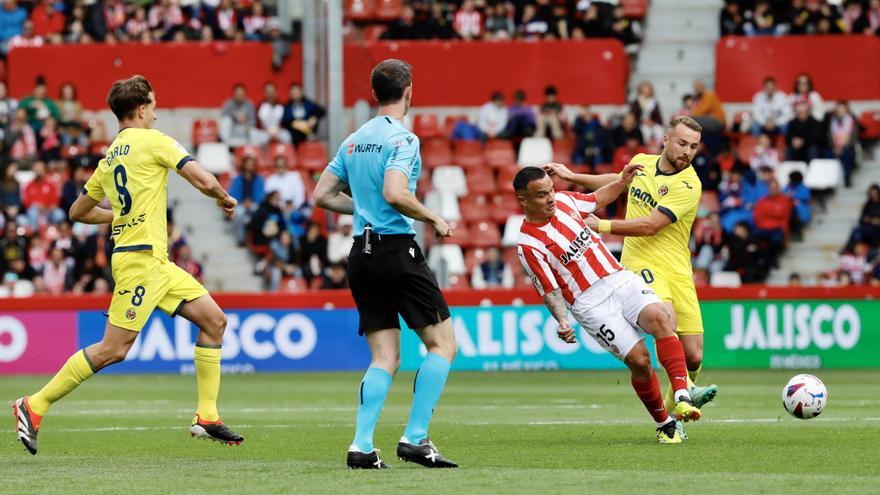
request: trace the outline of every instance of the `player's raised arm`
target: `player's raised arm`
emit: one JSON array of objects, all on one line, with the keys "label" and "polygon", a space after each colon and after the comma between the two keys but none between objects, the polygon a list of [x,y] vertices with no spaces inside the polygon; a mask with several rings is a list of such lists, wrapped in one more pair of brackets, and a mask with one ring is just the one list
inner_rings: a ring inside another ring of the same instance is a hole
[{"label": "player's raised arm", "polygon": [[409,178],[403,171],[396,169],[388,169],[384,175],[383,190],[383,198],[396,210],[406,216],[431,225],[437,237],[442,238],[451,236],[451,232],[446,221],[421,203],[409,189]]},{"label": "player's raised arm", "polygon": [[179,174],[203,194],[216,200],[216,204],[224,211],[224,215],[228,218],[233,218],[237,204],[237,200],[230,195],[225,190],[214,175],[203,168],[199,163],[194,160],[188,160],[179,169]]},{"label": "player's raised arm", "polygon": [[354,210],[354,204],[352,198],[343,192],[348,185],[334,173],[326,169],[322,174],[314,191],[314,198],[316,206],[342,214],[353,214]]},{"label": "player's raised arm", "polygon": [[546,173],[551,176],[556,176],[561,179],[583,187],[591,191],[595,191],[602,187],[612,183],[621,177],[616,174],[577,174],[573,172],[564,165],[557,163],[549,163],[543,166]]},{"label": "player's raised arm", "polygon": [[594,192],[598,209],[614,201],[632,181],[636,174],[644,168],[641,164],[631,164],[626,166],[620,175],[614,174],[607,174],[614,176],[615,180],[603,186]]}]

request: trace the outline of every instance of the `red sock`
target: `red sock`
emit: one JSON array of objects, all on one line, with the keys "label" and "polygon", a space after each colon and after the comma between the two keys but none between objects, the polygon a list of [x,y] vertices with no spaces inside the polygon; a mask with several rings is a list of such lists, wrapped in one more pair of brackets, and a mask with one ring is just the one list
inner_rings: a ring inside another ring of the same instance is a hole
[{"label": "red sock", "polygon": [[652,373],[651,378],[647,381],[639,381],[634,377],[631,378],[631,383],[636,393],[643,403],[651,416],[657,424],[665,423],[668,418],[668,414],[664,406],[663,400],[658,379],[656,373]]},{"label": "red sock", "polygon": [[684,390],[688,390],[687,377],[688,376],[683,348],[678,338],[674,336],[668,337],[656,340],[656,346],[658,359],[665,370],[672,385],[673,391]]}]

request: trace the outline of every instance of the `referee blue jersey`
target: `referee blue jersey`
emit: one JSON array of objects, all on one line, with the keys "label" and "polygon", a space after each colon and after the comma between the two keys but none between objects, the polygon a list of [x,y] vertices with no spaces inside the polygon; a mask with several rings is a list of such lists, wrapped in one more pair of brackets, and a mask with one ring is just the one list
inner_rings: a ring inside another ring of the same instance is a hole
[{"label": "referee blue jersey", "polygon": [[344,141],[336,155],[326,168],[350,186],[354,205],[354,234],[360,235],[368,223],[376,234],[414,234],[413,220],[394,209],[383,197],[384,176],[387,170],[399,170],[409,177],[408,189],[414,194],[421,171],[420,144],[416,136],[404,128],[399,121],[387,116],[377,116],[366,123]]}]

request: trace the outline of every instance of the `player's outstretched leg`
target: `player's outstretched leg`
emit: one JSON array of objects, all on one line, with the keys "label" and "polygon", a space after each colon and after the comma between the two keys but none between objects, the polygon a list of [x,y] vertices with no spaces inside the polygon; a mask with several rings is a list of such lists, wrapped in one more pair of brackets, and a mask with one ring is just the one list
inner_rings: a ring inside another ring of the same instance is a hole
[{"label": "player's outstretched leg", "polygon": [[395,373],[399,366],[400,329],[392,328],[366,332],[366,338],[371,351],[372,359],[370,367],[366,372],[358,388],[358,407],[355,437],[349,448],[346,464],[351,469],[385,469],[389,467],[379,456],[379,449],[374,448],[373,441],[374,432]]},{"label": "player's outstretched leg", "polygon": [[190,436],[202,439],[207,439],[228,445],[240,445],[245,438],[234,432],[221,421],[217,408],[221,375],[222,338],[228,319],[213,299],[208,295],[204,295],[184,304],[178,314],[184,317],[198,326],[200,330],[194,352],[194,361],[198,390],[198,408],[190,426]]},{"label": "player's outstretched leg", "polygon": [[676,430],[676,422],[667,412],[663,405],[658,378],[652,367],[650,356],[645,346],[644,341],[640,341],[627,355],[624,361],[631,371],[631,383],[636,393],[655,422],[658,442],[662,444],[674,444],[681,443],[680,435]]},{"label": "player's outstretched leg", "polygon": [[443,457],[428,437],[428,427],[436,405],[443,391],[457,348],[450,318],[438,324],[427,327],[417,332],[428,350],[427,356],[418,371],[415,378],[413,403],[409,420],[405,431],[398,444],[397,455],[403,461],[416,463],[429,468],[452,468],[459,467],[456,463]]}]

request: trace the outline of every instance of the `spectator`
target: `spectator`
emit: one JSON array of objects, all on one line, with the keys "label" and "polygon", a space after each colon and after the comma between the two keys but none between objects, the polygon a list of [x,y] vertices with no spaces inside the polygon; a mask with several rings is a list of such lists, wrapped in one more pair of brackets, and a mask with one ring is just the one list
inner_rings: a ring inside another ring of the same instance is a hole
[{"label": "spectator", "polygon": [[0,214],[0,220],[4,219],[4,213],[6,219],[21,223],[26,221],[25,217],[21,216],[22,207],[20,185],[15,177],[18,170],[18,163],[12,162],[5,166],[2,182],[0,185],[0,206],[2,206],[2,214]]},{"label": "spectator", "polygon": [[777,266],[778,257],[784,248],[786,243],[792,210],[792,200],[787,196],[780,193],[778,184],[774,178],[769,184],[769,194],[756,202],[754,209],[754,220],[756,228],[756,235],[759,240],[768,242],[772,265]]},{"label": "spectator", "polygon": [[548,20],[538,15],[537,9],[535,5],[529,3],[523,6],[521,21],[517,29],[517,37],[526,40],[534,40],[541,39],[550,29]]},{"label": "spectator", "polygon": [[45,122],[39,133],[40,150],[39,155],[40,159],[47,162],[54,163],[60,159],[61,142],[55,119],[50,116]]},{"label": "spectator", "polygon": [[698,79],[694,81],[693,85],[694,89],[694,103],[690,115],[702,125],[703,129],[703,134],[719,134],[726,128],[726,116],[721,102],[716,93],[712,90],[708,89],[703,81]]},{"label": "spectator", "polygon": [[632,160],[635,156],[641,153],[647,153],[647,151],[638,141],[637,137],[633,136],[628,136],[623,146],[617,148],[614,153],[612,160],[613,171],[616,173],[620,173]]},{"label": "spectator", "polygon": [[9,40],[7,47],[7,51],[10,51],[16,48],[35,47],[43,46],[45,40],[40,36],[35,34],[32,21],[26,20],[22,26],[22,32]]},{"label": "spectator", "polygon": [[722,250],[724,233],[720,221],[720,215],[716,212],[711,212],[705,221],[699,222],[694,226],[694,241],[695,243],[693,264],[694,268],[706,271],[710,273],[714,273],[721,270],[724,264]]},{"label": "spectator", "polygon": [[150,25],[147,19],[146,11],[143,7],[139,6],[135,8],[133,16],[129,19],[127,21],[125,25],[125,34],[130,40],[137,41],[151,40]]},{"label": "spectator", "polygon": [[777,30],[776,22],[772,10],[768,1],[764,0],[759,0],[756,4],[751,19],[744,24],[744,30],[747,36],[758,36],[779,34]]},{"label": "spectator", "polygon": [[58,187],[53,181],[46,177],[46,167],[44,162],[38,160],[31,165],[34,173],[34,179],[24,187],[22,204],[26,210],[31,228],[37,229],[46,222],[55,223],[61,222],[67,217],[60,209],[60,196]]},{"label": "spectator", "polygon": [[349,215],[341,215],[337,222],[337,230],[331,233],[328,238],[328,249],[327,258],[330,263],[338,263],[347,264],[348,257],[353,244],[353,217]]},{"label": "spectator", "polygon": [[382,39],[399,40],[412,40],[422,38],[425,34],[421,27],[416,24],[415,19],[415,11],[411,6],[407,5],[403,7],[400,18],[390,24],[388,28],[381,36]]},{"label": "spectator", "polygon": [[758,283],[763,282],[769,272],[770,262],[764,250],[760,249],[757,241],[750,231],[747,222],[740,222],[734,227],[732,237],[725,243],[729,245],[729,255],[724,271],[735,271],[739,273],[743,283]]},{"label": "spectator", "polygon": [[519,138],[530,137],[534,134],[536,127],[536,118],[533,109],[525,103],[526,97],[524,90],[518,90],[514,92],[513,103],[508,110],[508,120],[505,135],[515,139]]},{"label": "spectator", "polygon": [[810,21],[811,15],[809,11],[805,8],[805,0],[793,0],[785,15],[787,22],[788,30],[788,34],[804,35],[815,30],[815,25],[807,25]]},{"label": "spectator", "polygon": [[721,36],[740,36],[745,35],[744,26],[744,20],[740,10],[740,3],[736,0],[726,0],[725,6],[720,15],[720,30]]},{"label": "spectator", "polygon": [[579,27],[587,38],[598,38],[607,36],[607,28],[606,24],[602,18],[599,5],[594,2],[590,2],[587,8]]},{"label": "spectator", "polygon": [[214,38],[221,39],[232,40],[237,38],[238,14],[231,0],[221,0],[215,14],[215,24]]},{"label": "spectator", "polygon": [[[844,33],[851,34],[863,34],[869,27],[868,19],[864,12],[860,1],[850,1],[845,7],[840,20],[841,29]],[[874,34],[870,32],[866,34]]]},{"label": "spectator", "polygon": [[48,293],[58,295],[72,288],[73,284],[73,271],[71,268],[69,260],[65,259],[63,251],[57,247],[53,247],[50,252],[50,257],[43,267],[42,276],[45,287]]},{"label": "spectator", "polygon": [[774,170],[780,161],[779,151],[775,148],[769,134],[761,134],[756,145],[752,150],[749,157],[749,163],[752,170],[756,172],[765,167]]},{"label": "spectator", "polygon": [[78,100],[76,87],[70,83],[65,83],[61,86],[58,104],[60,120],[58,120],[59,126],[63,133],[73,137],[66,140],[64,144],[70,144],[76,139],[72,138],[80,133],[82,126],[82,105]]},{"label": "spectator", "polygon": [[463,40],[479,39],[482,34],[482,20],[480,12],[475,7],[474,0],[463,0],[461,7],[455,14],[454,19],[454,26],[457,33]]},{"label": "spectator", "polygon": [[265,15],[265,8],[262,1],[254,1],[251,5],[249,14],[244,17],[242,22],[244,29],[245,39],[252,41],[261,41],[265,40],[266,36],[265,32],[268,26],[269,17]]},{"label": "spectator", "polygon": [[70,178],[63,184],[60,201],[60,206],[62,210],[66,215],[74,201],[78,198],[82,191],[88,178],[84,167],[72,167],[72,173]]},{"label": "spectator", "polygon": [[618,4],[614,9],[611,21],[610,36],[619,39],[627,48],[636,49],[635,45],[640,42],[641,34],[641,26],[637,21],[627,18],[624,14],[624,9]]},{"label": "spectator", "polygon": [[606,131],[597,114],[592,113],[589,108],[585,106],[581,110],[574,123],[572,130],[575,137],[575,144],[572,159],[572,163],[579,165],[585,164],[594,169],[596,165],[606,163],[611,156],[608,150],[608,139]]},{"label": "spectator", "polygon": [[691,115],[694,105],[695,101],[693,95],[689,94],[682,95],[682,107],[674,115]]},{"label": "spectator", "polygon": [[[124,39],[125,34],[126,12],[126,6],[122,0],[106,0],[103,4],[103,20],[107,35],[115,39]],[[168,0],[161,0],[159,4],[153,8],[158,9],[160,4],[162,11],[167,13],[170,7]]]},{"label": "spectator", "polygon": [[232,179],[229,191],[230,195],[236,199],[238,203],[233,221],[238,245],[244,245],[246,237],[245,230],[253,215],[265,197],[265,186],[264,179],[256,173],[256,159],[252,156],[245,156],[242,161],[241,172]]},{"label": "spectator", "polygon": [[705,145],[701,145],[699,151],[692,160],[691,164],[701,182],[703,192],[717,191],[722,178],[722,172],[720,167],[718,161],[707,149]]},{"label": "spectator", "polygon": [[640,124],[640,129],[645,142],[657,144],[662,142],[665,131],[659,105],[656,99],[653,85],[646,81],[639,84],[636,95],[630,105],[630,113],[632,113]]},{"label": "spectator", "polygon": [[719,192],[721,223],[725,232],[732,232],[734,228],[737,224],[745,222],[751,224],[753,220],[749,201],[753,194],[753,188],[747,181],[743,180],[742,176],[739,170],[735,168],[730,170],[719,186]]},{"label": "spectator", "polygon": [[491,247],[486,250],[486,259],[475,268],[472,274],[471,279],[472,287],[476,289],[495,288],[513,288],[514,284],[514,276],[510,266],[507,265],[501,258],[498,247]]},{"label": "spectator", "polygon": [[4,130],[9,127],[13,119],[16,110],[18,106],[18,101],[8,95],[8,89],[5,81],[0,80],[0,130]]},{"label": "spectator", "polygon": [[452,39],[456,37],[456,33],[449,15],[444,4],[440,2],[434,2],[431,6],[431,16],[428,22],[430,38],[439,39]]},{"label": "spectator", "polygon": [[28,17],[26,10],[18,5],[17,0],[3,0],[3,9],[0,9],[0,43],[4,52],[6,51],[6,44],[14,37],[21,34],[23,29],[23,25]]},{"label": "spectator", "polygon": [[562,106],[558,99],[557,89],[553,85],[545,87],[545,102],[540,106],[540,111],[536,117],[536,131],[535,135],[539,137],[547,137],[553,140],[560,139],[564,136],[562,117]]},{"label": "spectator", "polygon": [[807,162],[819,156],[821,145],[824,140],[822,124],[811,115],[809,103],[805,101],[801,101],[795,104],[795,118],[790,121],[786,133],[786,141],[789,160],[802,161]]},{"label": "spectator", "polygon": [[3,135],[5,143],[5,147],[8,151],[11,158],[15,160],[27,161],[35,158],[38,152],[36,135],[33,129],[27,122],[27,115],[26,110],[22,108],[18,108],[15,112],[13,120],[8,129]]},{"label": "spectator", "polygon": [[270,17],[267,24],[268,35],[266,41],[272,47],[272,68],[277,72],[281,70],[285,60],[290,57],[291,41],[281,30],[281,25],[278,17]]},{"label": "spectator", "polygon": [[867,25],[864,32],[865,34],[880,35],[880,0],[870,0],[868,9],[866,13]]},{"label": "spectator", "polygon": [[324,108],[304,96],[303,90],[301,85],[297,83],[293,83],[290,87],[289,92],[289,102],[285,105],[282,120],[282,126],[290,132],[292,142],[297,145],[302,142],[312,138],[315,134],[322,118],[325,114]]},{"label": "spectator", "polygon": [[271,82],[267,82],[264,87],[264,100],[260,105],[257,112],[259,125],[268,136],[270,142],[274,141],[278,142],[287,143],[291,142],[291,137],[289,133],[282,129],[281,125],[284,114],[284,106],[277,101],[277,96],[275,84]]},{"label": "spectator", "polygon": [[28,250],[27,258],[30,265],[37,273],[42,273],[44,266],[48,260],[49,254],[43,238],[39,235],[35,235],[30,241],[30,247]]},{"label": "spectator", "polygon": [[187,245],[180,246],[180,248],[174,261],[180,268],[191,275],[201,283],[203,279],[203,272],[202,265],[194,259],[193,259],[190,247]]},{"label": "spectator", "polygon": [[305,202],[306,198],[304,185],[301,177],[298,172],[289,170],[286,156],[279,156],[275,158],[275,172],[266,179],[265,184],[265,189],[267,194],[275,191],[279,191],[281,204],[290,203],[294,209],[300,208]]},{"label": "spectator", "polygon": [[28,123],[31,126],[35,133],[39,133],[45,120],[50,117],[54,118],[57,122],[61,121],[61,114],[55,102],[46,96],[46,85],[43,77],[38,77],[32,94],[22,99],[18,108],[26,111]]},{"label": "spectator", "polygon": [[774,78],[769,77],[764,80],[764,89],[754,95],[752,102],[752,117],[753,121],[752,130],[752,135],[759,135],[765,133],[775,136],[780,133],[784,134],[788,122],[791,118],[791,108],[788,97],[778,88]]},{"label": "spectator", "polygon": [[748,196],[744,197],[748,208],[753,208],[757,201],[769,195],[770,189],[770,182],[775,179],[774,170],[767,166],[762,166],[757,170],[755,183]]},{"label": "spectator", "polygon": [[851,275],[849,271],[840,270],[837,274],[835,286],[838,287],[848,287],[854,285],[854,282]]},{"label": "spectator", "polygon": [[791,199],[794,210],[794,215],[792,215],[791,229],[793,237],[799,241],[802,237],[803,227],[809,224],[811,220],[811,211],[810,206],[811,192],[803,183],[803,176],[801,172],[795,171],[789,174],[789,182],[782,192]]},{"label": "spectator", "polygon": [[219,128],[221,138],[223,142],[230,146],[235,147],[247,145],[263,145],[265,140],[260,135],[256,128],[256,111],[252,102],[247,98],[245,86],[239,82],[234,88],[233,97],[225,102],[221,110],[221,117]]},{"label": "spectator", "polygon": [[841,101],[836,104],[833,112],[830,117],[829,128],[829,141],[833,157],[839,159],[843,165],[845,186],[848,188],[851,187],[851,174],[856,165],[855,162],[855,146],[858,134],[857,122],[855,118],[851,113],[847,102]]},{"label": "spectator", "polygon": [[868,190],[868,197],[861,211],[859,218],[859,223],[853,230],[847,243],[846,250],[851,250],[857,242],[867,242],[871,248],[880,247],[880,185],[875,183],[870,186]]},{"label": "spectator", "polygon": [[788,286],[791,287],[798,287],[802,286],[802,282],[800,274],[796,272],[792,272],[789,276],[788,282]]},{"label": "spectator", "polygon": [[272,241],[278,238],[280,233],[287,230],[286,222],[281,207],[281,201],[279,191],[272,191],[267,193],[262,203],[253,216],[247,230],[251,233],[251,242],[253,246],[264,247],[268,247]]},{"label": "spectator", "polygon": [[58,233],[52,244],[52,247],[57,247],[63,250],[66,257],[72,260],[81,259],[82,247],[79,239],[73,235],[72,225],[68,220],[64,220],[58,223]]},{"label": "spectator", "polygon": [[868,259],[870,251],[870,246],[864,242],[858,242],[851,253],[846,253],[841,257],[840,266],[840,271],[845,272],[849,275],[852,282],[857,285],[861,285],[865,279],[865,275],[871,271],[871,266]]},{"label": "spectator", "polygon": [[308,227],[306,233],[300,241],[301,251],[301,267],[303,271],[303,276],[310,284],[314,278],[320,276],[323,272],[324,268],[327,264],[327,238],[323,236],[319,225],[315,223],[311,223]]},{"label": "spectator", "polygon": [[625,146],[628,140],[633,139],[640,145],[644,145],[644,138],[641,131],[635,114],[630,112],[624,115],[619,125],[612,129],[610,134],[612,146],[616,149]]},{"label": "spectator", "polygon": [[8,271],[15,261],[27,261],[27,241],[22,232],[20,234],[18,224],[14,221],[10,220],[6,224],[4,235],[0,240],[0,272]]},{"label": "spectator", "polygon": [[791,106],[796,111],[796,107],[798,103],[805,102],[808,104],[808,110],[812,115],[815,120],[820,122],[824,120],[825,114],[824,102],[820,94],[814,89],[811,77],[807,73],[803,73],[797,76],[793,92],[790,96]]},{"label": "spectator", "polygon": [[479,110],[478,119],[478,126],[487,139],[494,139],[503,137],[503,132],[507,124],[507,109],[505,105],[503,92],[495,91],[491,96],[490,101],[482,105]]},{"label": "spectator", "polygon": [[73,44],[80,43],[89,43],[92,39],[90,35],[86,32],[85,25],[87,24],[85,7],[81,5],[74,5],[69,19],[64,40],[65,42]]},{"label": "spectator", "polygon": [[487,9],[490,12],[486,19],[485,26],[486,38],[494,40],[503,40],[512,39],[515,34],[515,25],[505,2],[497,2],[494,6]]},{"label": "spectator", "polygon": [[323,274],[320,289],[324,290],[331,289],[348,289],[348,281],[345,267],[342,263],[336,262],[338,263],[331,263]]}]

